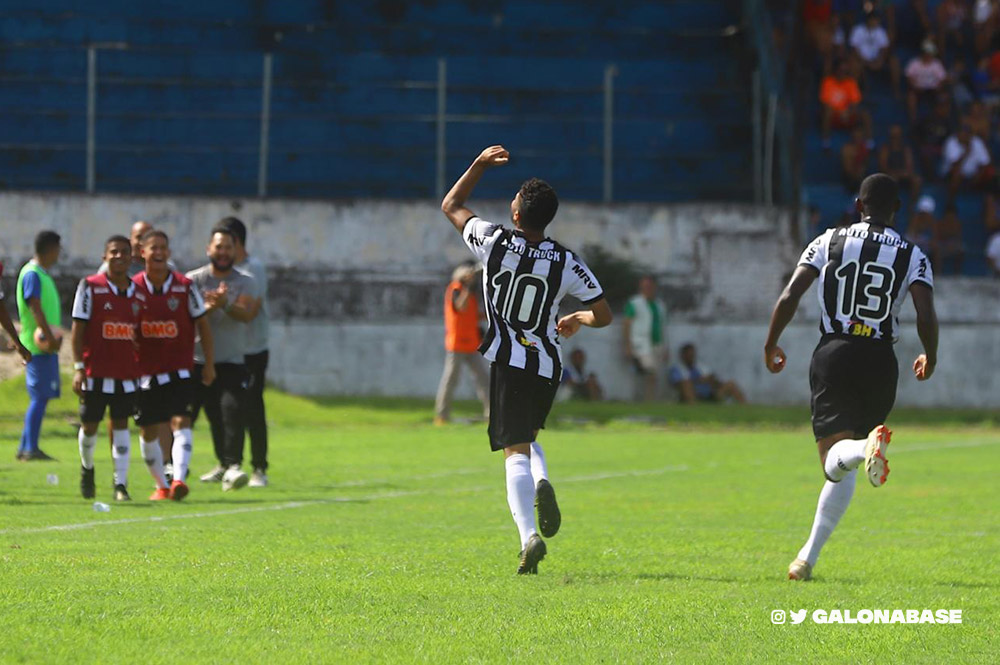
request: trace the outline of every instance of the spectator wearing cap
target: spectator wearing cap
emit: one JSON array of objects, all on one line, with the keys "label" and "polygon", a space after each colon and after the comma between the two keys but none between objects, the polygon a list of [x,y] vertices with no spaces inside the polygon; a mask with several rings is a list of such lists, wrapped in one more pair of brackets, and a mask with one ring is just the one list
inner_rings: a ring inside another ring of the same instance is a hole
[{"label": "spectator wearing cap", "polygon": [[916,205],[916,210],[909,224],[905,234],[907,239],[919,247],[926,255],[931,256],[936,223],[934,215],[936,207],[935,201],[931,196],[925,195],[920,197]]},{"label": "spectator wearing cap", "polygon": [[872,117],[860,106],[862,95],[855,79],[851,76],[846,61],[839,61],[836,66],[835,73],[824,78],[821,83],[820,98],[822,105],[822,115],[821,119],[824,149],[829,149],[831,129],[849,130],[859,126],[861,127],[867,140],[872,141]]},{"label": "spectator wearing cap", "polygon": [[984,143],[979,137],[974,135],[971,126],[963,121],[956,133],[948,138],[943,147],[941,173],[948,183],[949,194],[952,198],[962,186],[984,189],[989,186],[993,177],[993,171],[990,155]]},{"label": "spectator wearing cap", "polygon": [[909,190],[912,202],[918,196],[922,186],[922,177],[917,173],[912,149],[905,141],[902,126],[893,124],[889,129],[889,141],[880,148],[878,158],[880,171],[889,175],[896,180],[900,187]]},{"label": "spectator wearing cap", "polygon": [[937,96],[944,88],[948,82],[948,74],[942,62],[936,57],[937,49],[932,40],[928,39],[923,42],[920,56],[912,59],[908,64],[905,71],[906,78],[909,86],[907,97],[907,106],[911,123],[915,122],[917,117],[918,105],[923,104],[932,105]]},{"label": "spectator wearing cap", "polygon": [[849,43],[855,55],[860,61],[863,73],[866,79],[868,74],[888,74],[891,82],[894,95],[900,98],[900,70],[899,61],[890,51],[890,40],[888,34],[881,24],[879,13],[870,10],[865,16],[864,21],[854,26],[850,34]]}]

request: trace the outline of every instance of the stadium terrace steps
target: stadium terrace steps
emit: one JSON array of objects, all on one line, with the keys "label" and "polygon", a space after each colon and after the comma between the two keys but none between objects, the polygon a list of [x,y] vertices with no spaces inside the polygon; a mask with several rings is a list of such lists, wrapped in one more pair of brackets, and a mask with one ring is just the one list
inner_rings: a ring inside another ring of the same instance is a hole
[{"label": "stadium terrace steps", "polygon": [[[79,186],[83,181],[87,61],[83,47],[97,42],[97,190],[247,195],[256,192],[263,52],[274,52],[270,131],[269,192],[275,195],[333,197],[434,197],[433,157],[435,149],[439,57],[447,58],[447,177],[461,172],[475,149],[501,140],[518,156],[508,174],[550,174],[565,198],[601,199],[605,69],[615,64],[614,133],[616,200],[749,199],[750,151],[749,87],[743,38],[725,30],[739,21],[741,4],[733,0],[605,1],[598,3],[436,0],[419,3],[246,3],[235,0],[139,5],[121,0],[99,3],[53,0],[40,6],[0,9],[0,110],[8,120],[0,134],[0,186],[62,189]],[[469,56],[469,40],[494,44],[489,56]],[[504,182],[497,194],[507,196],[510,182]]]}]

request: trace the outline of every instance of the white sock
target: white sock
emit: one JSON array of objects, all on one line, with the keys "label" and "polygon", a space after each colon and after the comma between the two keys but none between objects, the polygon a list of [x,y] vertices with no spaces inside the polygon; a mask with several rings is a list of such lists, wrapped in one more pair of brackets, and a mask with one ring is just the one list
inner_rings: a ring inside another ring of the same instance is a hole
[{"label": "white sock", "polygon": [[79,449],[82,466],[87,469],[94,469],[94,457],[97,438],[97,434],[89,436],[85,435],[83,428],[81,427],[78,434]]},{"label": "white sock", "polygon": [[857,440],[845,439],[833,445],[829,451],[825,461],[824,470],[828,478],[834,481],[838,481],[843,478],[851,471],[857,468],[865,458],[866,439]]},{"label": "white sock", "polygon": [[822,548],[845,512],[851,500],[855,487],[857,473],[856,469],[847,473],[840,482],[827,481],[822,490],[819,499],[812,529],[808,540],[798,554],[798,558],[806,561],[811,565],[815,565]]},{"label": "white sock", "polygon": [[506,458],[505,462],[508,505],[519,532],[522,548],[526,546],[529,539],[536,531],[534,506],[535,490],[531,472],[531,464],[528,456],[517,453]]},{"label": "white sock", "polygon": [[158,489],[165,489],[167,486],[164,470],[163,454],[158,439],[147,441],[140,436],[140,446],[142,455]]},{"label": "white sock", "polygon": [[113,436],[112,455],[114,463],[114,485],[120,485],[127,486],[127,476],[130,459],[130,434],[128,428],[121,430],[113,430]]},{"label": "white sock", "polygon": [[531,472],[535,486],[542,479],[548,480],[547,464],[544,452],[538,441],[531,443],[531,455],[530,460],[531,468]]},{"label": "white sock", "polygon": [[173,445],[172,450],[173,472],[173,478],[185,482],[187,475],[192,454],[193,444],[192,430],[188,428],[173,431]]}]

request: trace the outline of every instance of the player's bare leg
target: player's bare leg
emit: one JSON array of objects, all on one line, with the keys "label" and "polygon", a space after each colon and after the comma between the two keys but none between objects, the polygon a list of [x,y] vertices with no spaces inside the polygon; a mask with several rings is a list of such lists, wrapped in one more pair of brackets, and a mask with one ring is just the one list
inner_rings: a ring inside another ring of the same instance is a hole
[{"label": "player's bare leg", "polygon": [[534,509],[535,487],[532,479],[530,458],[531,454],[531,443],[521,443],[504,448],[508,504],[519,532],[522,547],[517,574],[537,574],[537,564],[546,556],[546,547],[536,529]]}]

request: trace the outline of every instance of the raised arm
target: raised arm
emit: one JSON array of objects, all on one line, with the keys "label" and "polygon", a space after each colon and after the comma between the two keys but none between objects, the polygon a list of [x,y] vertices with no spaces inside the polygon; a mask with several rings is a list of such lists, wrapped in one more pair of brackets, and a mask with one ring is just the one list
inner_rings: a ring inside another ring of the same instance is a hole
[{"label": "raised arm", "polygon": [[918,356],[913,365],[913,370],[917,379],[921,381],[929,379],[935,370],[937,359],[938,335],[938,321],[934,305],[932,288],[921,282],[914,282],[909,289],[917,315],[917,331],[925,352]]},{"label": "raised arm", "polygon": [[476,185],[487,168],[504,165],[509,161],[509,152],[500,145],[494,145],[483,150],[445,196],[441,205],[441,210],[459,232],[463,232],[466,222],[475,214],[466,207],[466,203]]},{"label": "raised arm", "polygon": [[783,350],[777,345],[783,331],[791,321],[797,309],[802,296],[806,292],[818,275],[816,269],[810,266],[800,265],[796,269],[787,285],[780,296],[773,310],[765,346],[765,365],[771,373],[779,373],[785,366],[786,357]]}]

